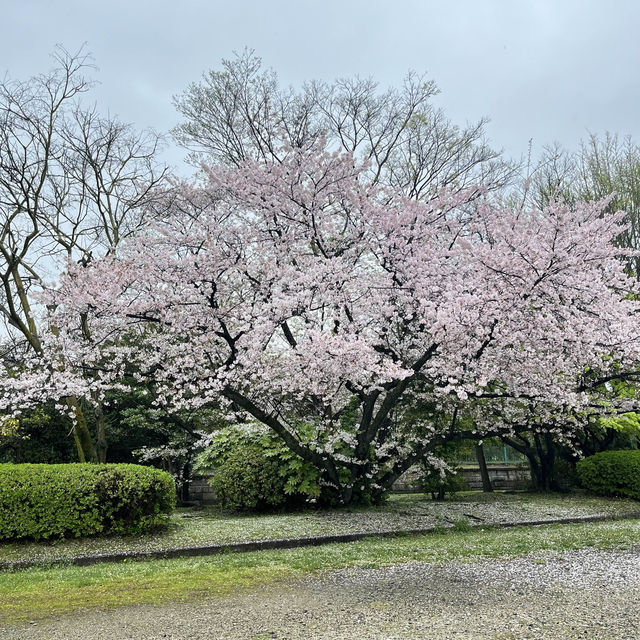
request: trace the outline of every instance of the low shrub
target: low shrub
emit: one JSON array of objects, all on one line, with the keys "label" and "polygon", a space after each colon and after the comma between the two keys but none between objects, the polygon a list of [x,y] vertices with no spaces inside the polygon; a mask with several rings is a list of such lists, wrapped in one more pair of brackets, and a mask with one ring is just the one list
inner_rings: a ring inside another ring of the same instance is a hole
[{"label": "low shrub", "polygon": [[469,450],[469,445],[462,441],[446,442],[426,455],[420,462],[421,473],[418,479],[419,486],[426,493],[430,493],[433,500],[443,501],[448,494],[452,499],[457,492],[469,490],[469,485],[461,473],[461,469],[456,462]]},{"label": "low shrub", "polygon": [[262,510],[284,507],[296,507],[320,496],[319,473],[310,463],[306,462],[288,448],[277,435],[267,428],[256,424],[250,423],[224,428],[215,433],[208,447],[198,457],[197,470],[213,472],[210,482],[217,505],[227,509],[239,509]]},{"label": "low shrub", "polygon": [[285,488],[286,479],[279,474],[277,459],[267,457],[262,449],[254,446],[246,445],[237,447],[216,470],[210,481],[217,503],[225,509],[242,509],[263,510],[283,505],[286,501]]},{"label": "low shrub", "polygon": [[448,467],[444,468],[433,467],[427,463],[422,465],[422,473],[419,479],[419,487],[426,493],[430,493],[433,500],[444,501],[447,494],[452,498],[459,492],[469,490],[469,486],[466,480],[462,475],[460,469]]},{"label": "low shrub", "polygon": [[139,534],[165,522],[175,506],[175,486],[170,474],[153,468],[128,464],[0,464],[0,539],[72,537],[117,533],[128,535]]},{"label": "low shrub", "polygon": [[599,495],[625,497],[640,500],[640,450],[617,450],[615,451],[606,451],[587,457],[577,463],[577,470],[582,486],[589,491]]}]

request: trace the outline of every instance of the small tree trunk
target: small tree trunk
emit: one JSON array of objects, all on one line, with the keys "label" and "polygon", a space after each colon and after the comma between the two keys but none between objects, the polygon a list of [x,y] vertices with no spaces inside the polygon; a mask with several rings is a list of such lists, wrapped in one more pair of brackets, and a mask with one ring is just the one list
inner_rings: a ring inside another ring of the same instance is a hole
[{"label": "small tree trunk", "polygon": [[96,427],[97,435],[97,454],[99,463],[106,463],[107,459],[107,450],[108,448],[106,436],[106,419],[102,409],[102,405],[98,403],[95,408]]},{"label": "small tree trunk", "polygon": [[492,492],[493,489],[487,466],[484,452],[483,445],[479,443],[476,443],[475,448],[475,452],[479,467],[482,481],[483,491],[486,492]]},{"label": "small tree trunk", "polygon": [[556,448],[551,435],[549,434],[545,434],[545,450],[543,458],[543,467],[545,468],[546,482],[546,491],[556,491],[560,489],[556,476],[555,470],[556,454]]},{"label": "small tree trunk", "polygon": [[188,502],[190,497],[190,487],[191,469],[191,465],[189,461],[185,463],[182,472],[181,501],[184,503]]},{"label": "small tree trunk", "polygon": [[73,409],[75,418],[73,434],[80,462],[85,462],[98,463],[98,455],[89,430],[86,421],[83,411],[75,397],[67,397],[66,402],[67,406]]},{"label": "small tree trunk", "polygon": [[544,491],[544,474],[542,470],[540,465],[535,458],[533,454],[526,454],[528,460],[530,469],[532,482],[534,490],[539,491]]}]

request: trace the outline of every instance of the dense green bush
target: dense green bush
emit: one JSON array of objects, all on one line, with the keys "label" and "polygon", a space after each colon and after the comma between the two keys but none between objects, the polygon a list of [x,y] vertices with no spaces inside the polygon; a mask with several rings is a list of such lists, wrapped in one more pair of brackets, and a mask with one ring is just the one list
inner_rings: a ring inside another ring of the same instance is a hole
[{"label": "dense green bush", "polygon": [[262,449],[254,446],[244,445],[234,449],[221,465],[216,469],[210,483],[213,489],[216,501],[221,506],[228,509],[249,509],[262,510],[280,506],[286,501],[285,488],[286,479],[279,474],[278,461],[274,458],[268,458]]},{"label": "dense green bush", "polygon": [[175,485],[169,474],[153,468],[127,464],[108,464],[98,465],[78,464],[0,464],[0,539],[32,538],[37,539],[68,536],[82,536],[113,533],[124,534],[138,534],[164,522],[175,506]]},{"label": "dense green bush", "polygon": [[605,451],[586,458],[577,463],[577,470],[582,486],[586,489],[599,495],[627,497],[640,500],[640,450],[618,450],[616,451]]},{"label": "dense green bush", "polygon": [[311,464],[303,460],[289,449],[276,434],[266,427],[252,423],[224,428],[214,434],[209,445],[198,457],[197,470],[213,472],[210,482],[217,503],[224,508],[261,510],[273,508],[298,506],[320,496],[319,473]]}]

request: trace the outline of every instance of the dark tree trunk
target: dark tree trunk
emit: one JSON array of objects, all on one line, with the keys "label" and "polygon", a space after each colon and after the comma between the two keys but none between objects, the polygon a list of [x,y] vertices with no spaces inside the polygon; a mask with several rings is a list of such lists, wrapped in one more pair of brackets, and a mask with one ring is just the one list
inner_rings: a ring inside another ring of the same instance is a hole
[{"label": "dark tree trunk", "polygon": [[106,419],[101,404],[97,404],[95,408],[96,429],[97,435],[97,450],[98,462],[103,463],[107,463],[107,450],[108,448],[106,436]]},{"label": "dark tree trunk", "polygon": [[501,437],[502,441],[521,453],[527,458],[530,468],[532,481],[534,490],[544,492],[548,492],[558,489],[554,479],[555,459],[555,446],[550,434],[544,434],[544,437],[537,433],[533,437],[533,444],[522,437],[518,437],[518,440],[505,436]]},{"label": "dark tree trunk", "polygon": [[554,476],[555,464],[555,447],[551,435],[547,433],[543,435],[534,434],[535,449],[537,453],[539,462],[538,485],[536,488],[540,491],[548,492],[553,491],[558,489]]},{"label": "dark tree trunk", "polygon": [[486,462],[483,445],[480,443],[476,443],[475,448],[475,452],[480,471],[482,481],[483,491],[486,492],[492,492],[493,488],[489,474]]},{"label": "dark tree trunk", "polygon": [[182,479],[181,494],[180,498],[182,503],[188,503],[190,496],[190,488],[191,466],[190,462],[186,462],[184,466],[182,472]]}]

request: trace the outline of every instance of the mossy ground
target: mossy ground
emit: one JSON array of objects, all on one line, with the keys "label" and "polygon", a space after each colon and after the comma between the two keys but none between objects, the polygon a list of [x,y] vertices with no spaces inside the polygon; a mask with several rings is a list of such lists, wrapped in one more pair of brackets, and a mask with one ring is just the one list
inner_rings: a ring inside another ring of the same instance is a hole
[{"label": "mossy ground", "polygon": [[45,562],[57,558],[70,558],[74,556],[133,551],[147,551],[177,547],[194,546],[282,538],[428,528],[464,527],[464,523],[500,522],[504,523],[545,519],[595,515],[623,516],[640,510],[640,504],[634,501],[606,499],[574,494],[545,495],[522,493],[515,494],[470,492],[444,502],[435,502],[423,494],[393,495],[388,502],[378,507],[329,509],[308,509],[290,513],[247,514],[230,513],[209,507],[200,511],[180,510],[174,514],[169,525],[162,530],[136,537],[112,536],[32,542],[0,542],[0,563],[24,560]]}]

